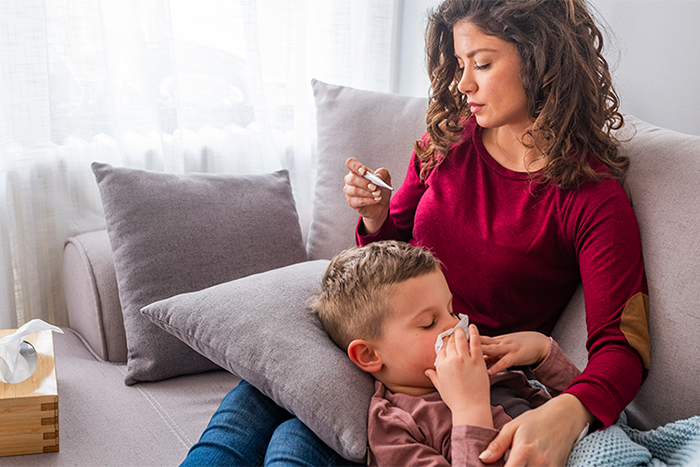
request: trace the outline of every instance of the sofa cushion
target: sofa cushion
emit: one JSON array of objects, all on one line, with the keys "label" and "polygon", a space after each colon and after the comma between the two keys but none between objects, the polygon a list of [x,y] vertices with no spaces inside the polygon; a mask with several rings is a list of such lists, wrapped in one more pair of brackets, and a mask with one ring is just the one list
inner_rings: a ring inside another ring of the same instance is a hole
[{"label": "sofa cushion", "polygon": [[216,365],[152,323],[140,313],[140,309],[150,303],[181,293],[194,291],[252,274],[306,260],[306,255],[287,171],[281,171],[270,174],[241,176],[196,174],[178,175],[115,167],[95,162],[92,167],[96,177],[103,204],[122,308],[128,353],[126,384],[157,380],[214,369]]},{"label": "sofa cushion", "polygon": [[392,176],[392,186],[397,190],[405,177],[415,141],[426,132],[425,118],[427,107],[427,99],[375,92],[328,84],[315,80],[312,82],[316,106],[317,134],[317,171],[312,219],[309,231],[307,246],[310,259],[330,259],[339,252],[355,244],[354,233],[358,217],[355,211],[349,207],[343,193],[344,177],[348,172],[344,164],[348,158],[355,157],[373,170],[383,167],[388,169]]},{"label": "sofa cushion", "polygon": [[241,379],[230,373],[222,370],[125,387],[123,383],[126,366],[106,364],[94,358],[72,329],[64,328],[65,334],[53,333],[59,391],[59,406],[60,452],[6,457],[0,457],[0,466],[16,467],[81,466],[121,467],[130,466],[176,466],[184,460],[190,447],[197,441],[224,397]]},{"label": "sofa cushion", "polygon": [[240,376],[300,419],[331,447],[348,459],[361,461],[366,451],[368,409],[374,386],[372,377],[355,366],[346,355],[328,336],[319,320],[307,308],[309,297],[320,290],[322,276],[329,262],[324,259],[297,264],[247,277],[199,291],[168,298],[145,307],[142,312],[161,328],[171,333],[214,362]]}]

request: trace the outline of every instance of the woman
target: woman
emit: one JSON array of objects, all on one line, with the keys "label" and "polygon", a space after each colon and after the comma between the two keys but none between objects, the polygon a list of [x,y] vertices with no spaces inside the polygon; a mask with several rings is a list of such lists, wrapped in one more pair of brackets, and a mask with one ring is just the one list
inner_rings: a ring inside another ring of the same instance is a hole
[{"label": "woman", "polygon": [[[445,264],[445,275],[455,298],[454,312],[467,314],[485,336],[532,329],[548,334],[581,280],[586,297],[589,361],[585,370],[565,393],[508,423],[480,457],[488,464],[511,450],[507,465],[564,465],[576,438],[588,424],[595,429],[612,424],[639,389],[648,368],[647,289],[637,220],[621,184],[628,161],[617,154],[617,142],[610,132],[623,124],[607,64],[602,55],[602,36],[582,0],[447,0],[431,13],[426,37],[427,61],[432,90],[427,118],[428,132],[416,145],[405,181],[390,202],[390,193],[361,177],[369,169],[354,159],[349,159],[344,191],[349,204],[361,215],[356,232],[359,245],[382,239],[396,239],[426,246]],[[184,464],[246,464],[350,465],[323,444],[311,431],[245,382],[229,394]],[[390,175],[383,168],[376,173],[390,183]],[[508,368],[507,355],[494,368]],[[502,356],[490,354],[492,361]]]},{"label": "woman", "polygon": [[[455,311],[467,314],[484,335],[527,330],[550,333],[560,313],[582,280],[586,301],[589,359],[587,368],[564,394],[509,423],[481,457],[486,462],[497,460],[511,447],[509,465],[564,465],[577,436],[585,426],[608,427],[635,396],[648,369],[649,341],[647,328],[648,296],[637,220],[621,184],[628,160],[617,154],[617,142],[610,132],[623,124],[607,65],[602,55],[602,36],[581,0],[546,0],[510,1],[448,0],[430,17],[427,37],[428,67],[432,90],[428,113],[428,134],[417,144],[404,184],[389,204],[389,192],[369,183],[362,176],[368,169],[355,159],[348,160],[345,193],[349,204],[361,214],[357,238],[360,244],[390,237],[426,246],[445,264],[446,277],[455,297]],[[390,183],[390,175],[382,169],[377,174]]]}]

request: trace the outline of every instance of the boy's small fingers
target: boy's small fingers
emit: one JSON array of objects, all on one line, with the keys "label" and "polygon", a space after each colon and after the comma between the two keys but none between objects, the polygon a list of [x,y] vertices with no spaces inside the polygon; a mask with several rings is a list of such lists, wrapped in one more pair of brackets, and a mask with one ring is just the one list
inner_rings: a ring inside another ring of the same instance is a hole
[{"label": "boy's small fingers", "polygon": [[470,324],[469,327],[468,326],[470,336],[474,336],[479,337],[479,341],[480,341],[480,337],[478,331],[478,330],[475,324]]},{"label": "boy's small fingers", "polygon": [[427,369],[424,373],[430,380],[433,385],[437,390],[438,384],[438,380],[436,371],[433,369]]},{"label": "boy's small fingers", "polygon": [[444,352],[444,354],[446,357],[448,353],[450,353],[454,352],[455,348],[455,346],[454,333],[444,338],[443,339],[443,346],[440,352]]},{"label": "boy's small fingers", "polygon": [[479,337],[478,331],[475,325],[471,324],[469,327],[469,333],[470,351],[475,355],[481,357],[483,354],[481,347],[481,341]]}]

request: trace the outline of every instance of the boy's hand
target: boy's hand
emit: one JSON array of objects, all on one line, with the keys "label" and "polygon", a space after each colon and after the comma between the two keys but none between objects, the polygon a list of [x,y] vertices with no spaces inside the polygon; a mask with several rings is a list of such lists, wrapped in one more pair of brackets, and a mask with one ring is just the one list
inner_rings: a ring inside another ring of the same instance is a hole
[{"label": "boy's hand", "polygon": [[548,355],[550,350],[550,338],[541,333],[525,331],[527,332],[519,332],[493,337],[481,336],[481,346],[487,364],[492,365],[488,370],[488,375],[493,375],[508,368],[513,366],[532,365],[538,364],[544,360]]},{"label": "boy's hand", "polygon": [[425,373],[430,379],[444,401],[451,410],[454,426],[467,424],[489,428],[493,428],[493,423],[490,405],[490,383],[483,354],[481,350],[481,344],[477,328],[472,324],[469,328],[470,337],[468,341],[462,328],[457,328],[453,334],[448,337],[443,347],[438,354],[436,362],[436,369],[428,369]]}]

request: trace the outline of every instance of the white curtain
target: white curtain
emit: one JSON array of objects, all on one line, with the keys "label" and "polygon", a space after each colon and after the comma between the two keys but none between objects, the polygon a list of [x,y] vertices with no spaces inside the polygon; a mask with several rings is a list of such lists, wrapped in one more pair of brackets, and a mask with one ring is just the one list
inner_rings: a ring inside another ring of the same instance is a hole
[{"label": "white curtain", "polygon": [[89,163],[99,161],[123,166],[171,172],[263,173],[284,168],[290,170],[296,199],[302,218],[309,212],[315,169],[315,120],[310,78],[377,91],[391,91],[399,0],[4,0],[0,6],[0,328],[13,328],[36,317],[60,325],[67,325],[61,278],[62,250],[67,237],[104,228],[103,210]]}]

